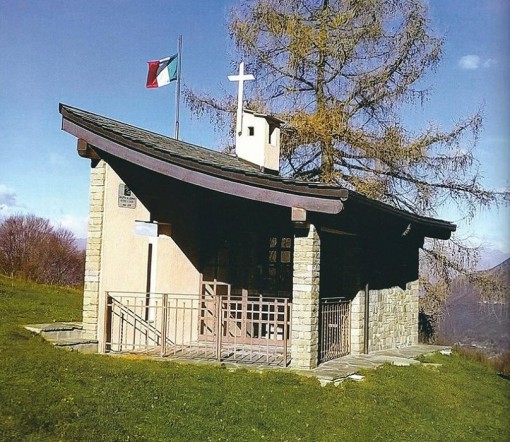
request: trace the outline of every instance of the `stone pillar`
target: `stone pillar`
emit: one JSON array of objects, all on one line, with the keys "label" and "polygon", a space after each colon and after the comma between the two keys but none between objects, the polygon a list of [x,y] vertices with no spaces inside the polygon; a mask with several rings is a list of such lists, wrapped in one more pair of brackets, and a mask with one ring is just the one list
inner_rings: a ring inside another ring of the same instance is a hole
[{"label": "stone pillar", "polygon": [[415,280],[415,281],[408,283],[406,288],[409,292],[409,312],[411,325],[410,326],[411,330],[410,337],[410,345],[417,345],[419,342],[419,329],[419,299],[420,285],[419,280]]},{"label": "stone pillar", "polygon": [[296,235],[294,243],[293,266],[293,290],[291,336],[292,340],[291,347],[291,367],[298,369],[311,369],[316,367],[318,362],[319,302],[320,260],[320,240],[315,226],[310,225],[308,231],[302,236]]},{"label": "stone pillar", "polygon": [[365,291],[361,290],[351,302],[351,332],[350,353],[354,355],[364,353],[364,327],[365,305]]},{"label": "stone pillar", "polygon": [[100,280],[101,258],[104,202],[105,186],[106,166],[104,161],[100,161],[96,166],[91,169],[90,180],[89,211],[89,220],[86,253],[83,307],[83,317],[84,337],[90,339],[98,339],[98,311],[100,292]]}]

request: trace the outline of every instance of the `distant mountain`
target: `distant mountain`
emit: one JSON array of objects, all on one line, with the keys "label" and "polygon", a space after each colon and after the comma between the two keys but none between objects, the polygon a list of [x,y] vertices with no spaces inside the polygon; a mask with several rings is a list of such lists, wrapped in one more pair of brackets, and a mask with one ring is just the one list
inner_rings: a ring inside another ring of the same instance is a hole
[{"label": "distant mountain", "polygon": [[503,262],[486,271],[486,273],[497,276],[500,279],[504,282],[508,283],[509,282],[510,270],[510,257]]},{"label": "distant mountain", "polygon": [[439,336],[442,340],[452,343],[460,343],[466,345],[472,345],[494,353],[510,350],[510,297],[508,291],[510,284],[510,259],[507,260],[489,270],[478,272],[472,275],[476,277],[492,277],[501,287],[506,287],[505,291],[499,293],[499,299],[503,298],[503,302],[495,302],[489,301],[492,293],[483,292],[466,277],[457,278],[452,285],[452,292],[447,302],[444,315],[440,323]]},{"label": "distant mountain", "polygon": [[510,253],[506,253],[496,249],[484,248],[480,254],[480,260],[477,266],[477,270],[482,270],[491,269],[509,258],[510,258]]}]

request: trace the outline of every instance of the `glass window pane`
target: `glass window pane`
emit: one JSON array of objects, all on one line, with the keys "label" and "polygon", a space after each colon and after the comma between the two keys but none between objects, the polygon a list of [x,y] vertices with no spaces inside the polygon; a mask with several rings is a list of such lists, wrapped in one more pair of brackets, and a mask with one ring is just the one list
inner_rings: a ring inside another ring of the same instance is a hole
[{"label": "glass window pane", "polygon": [[290,263],[291,259],[291,255],[290,251],[282,251],[281,254],[281,262],[284,263]]}]

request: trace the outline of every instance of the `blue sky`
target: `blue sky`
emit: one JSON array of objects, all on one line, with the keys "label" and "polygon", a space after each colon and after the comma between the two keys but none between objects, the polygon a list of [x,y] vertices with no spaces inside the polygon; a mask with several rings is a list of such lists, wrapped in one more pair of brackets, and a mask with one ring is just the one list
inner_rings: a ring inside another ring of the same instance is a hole
[{"label": "blue sky", "polygon": [[[178,35],[182,34],[184,42],[182,72],[184,84],[207,93],[235,92],[236,86],[228,82],[227,75],[234,73],[232,45],[226,28],[229,8],[238,1],[230,0],[115,1],[111,0],[0,0],[0,209],[0,217],[22,212],[39,215],[72,229],[78,237],[86,237],[89,163],[76,155],[76,139],[60,130],[61,120],[57,104],[61,102],[167,135],[173,134],[174,84],[160,89],[146,89],[147,61],[162,58],[176,52]],[[509,187],[510,145],[510,93],[509,88],[510,58],[510,2],[506,0],[429,0],[430,17],[435,32],[446,36],[443,59],[437,70],[423,81],[433,89],[432,97],[424,106],[407,111],[406,119],[416,129],[433,120],[445,128],[484,107],[484,127],[477,151],[484,175],[484,183],[490,188]],[[460,233],[506,253],[510,252],[510,209],[481,213],[470,226],[460,223]],[[212,148],[219,147],[221,138],[206,119],[192,119],[184,105],[181,109],[181,139]],[[440,215],[456,222],[461,214],[445,209]]]}]

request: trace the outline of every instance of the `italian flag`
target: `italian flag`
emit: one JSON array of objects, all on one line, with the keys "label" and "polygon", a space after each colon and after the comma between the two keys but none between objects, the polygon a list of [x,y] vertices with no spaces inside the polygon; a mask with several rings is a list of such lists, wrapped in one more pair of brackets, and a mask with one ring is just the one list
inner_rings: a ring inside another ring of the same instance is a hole
[{"label": "italian flag", "polygon": [[149,67],[146,88],[156,88],[164,86],[177,79],[178,56],[176,55],[155,61],[148,61]]}]

